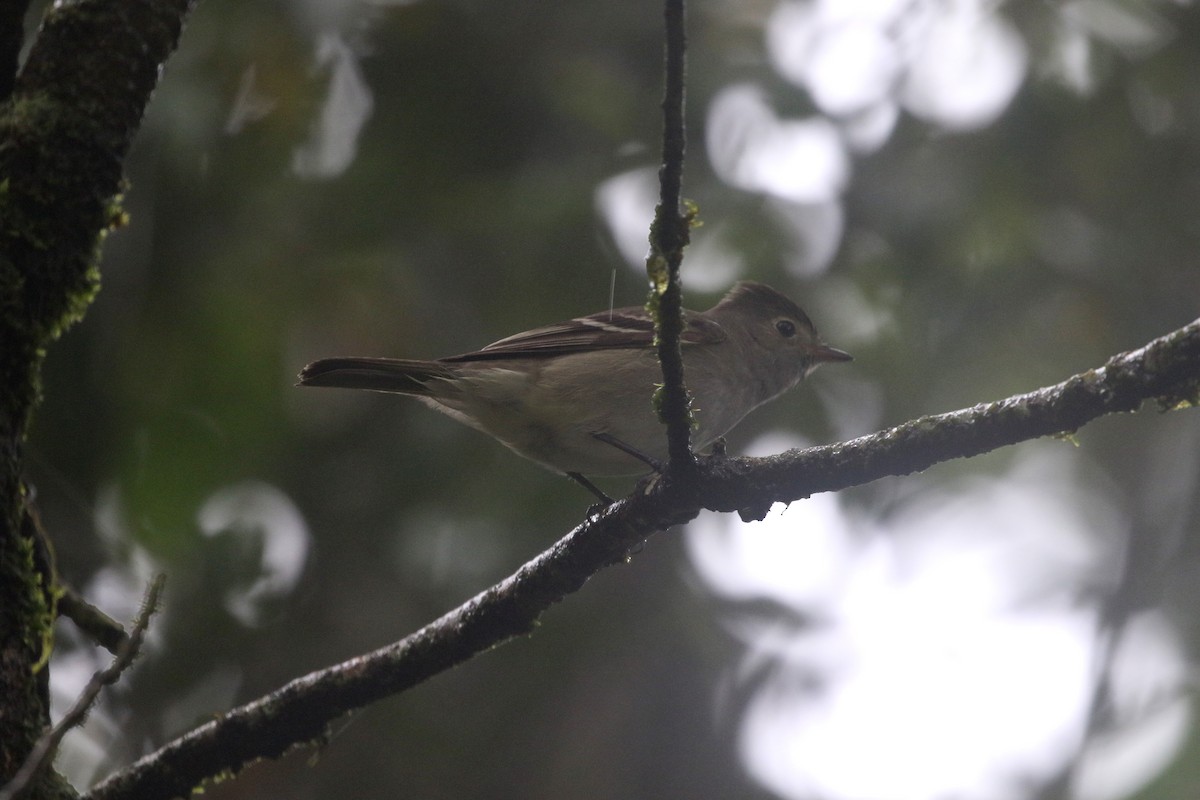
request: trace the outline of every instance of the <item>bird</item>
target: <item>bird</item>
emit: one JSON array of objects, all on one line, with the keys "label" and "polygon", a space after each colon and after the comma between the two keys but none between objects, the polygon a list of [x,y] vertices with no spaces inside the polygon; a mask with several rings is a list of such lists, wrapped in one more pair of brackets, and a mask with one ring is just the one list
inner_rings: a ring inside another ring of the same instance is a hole
[{"label": "bird", "polygon": [[[652,406],[651,396],[663,379],[655,348],[653,320],[642,306],[608,310],[512,335],[474,351],[433,360],[362,357],[323,358],[306,365],[298,376],[299,386],[348,388],[406,395],[494,438],[518,454],[575,480],[603,501],[612,500],[586,477],[645,474],[661,467],[667,456],[666,430]],[[721,438],[753,409],[791,389],[823,363],[851,361],[851,355],[825,343],[804,311],[785,295],[762,283],[741,280],[706,312],[683,310],[684,325],[680,340],[685,382],[693,401],[693,447],[700,451]]]}]

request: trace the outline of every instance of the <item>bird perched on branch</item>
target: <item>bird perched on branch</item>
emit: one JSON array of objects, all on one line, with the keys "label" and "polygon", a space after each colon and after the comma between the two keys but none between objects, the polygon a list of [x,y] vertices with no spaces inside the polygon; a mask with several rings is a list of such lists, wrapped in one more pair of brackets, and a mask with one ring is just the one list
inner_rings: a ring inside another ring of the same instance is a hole
[{"label": "bird perched on branch", "polygon": [[[646,474],[667,458],[666,432],[652,407],[651,396],[663,379],[654,344],[653,323],[643,307],[606,311],[519,333],[472,352],[433,360],[350,357],[321,359],[306,366],[298,377],[301,386],[352,388],[409,395],[463,423],[488,434],[521,455],[571,477],[603,499],[609,499],[584,476]],[[700,450],[721,437],[753,409],[793,387],[822,363],[851,360],[850,355],[823,342],[806,314],[788,298],[764,284],[747,281],[737,283],[715,306],[705,312],[685,311],[681,347],[686,385],[694,401],[693,446]]]}]

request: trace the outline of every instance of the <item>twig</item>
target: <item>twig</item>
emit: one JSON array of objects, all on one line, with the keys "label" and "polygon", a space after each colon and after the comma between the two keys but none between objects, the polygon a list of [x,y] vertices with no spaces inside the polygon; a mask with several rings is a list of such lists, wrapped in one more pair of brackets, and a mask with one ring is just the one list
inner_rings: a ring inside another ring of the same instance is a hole
[{"label": "twig", "polygon": [[634,493],[590,519],[504,581],[395,644],[295,680],[271,694],[233,710],[174,741],[97,785],[87,797],[91,800],[153,800],[187,795],[209,777],[235,772],[253,760],[276,757],[299,745],[320,739],[330,722],[360,707],[413,686],[507,640],[530,632],[543,611],[580,587],[604,566],[624,559],[629,549],[655,532],[691,519],[704,507],[722,511],[765,506],[926,468],[937,462],[980,453],[1057,432],[1073,431],[1099,416],[1135,410],[1148,398],[1170,406],[1200,399],[1200,319],[1135,351],[1114,357],[1104,367],[1077,375],[1058,385],[997,402],[916,421],[854,441],[761,459],[741,458],[702,460],[697,465],[699,492],[681,482],[658,482],[648,491]]},{"label": "twig", "polygon": [[60,721],[41,736],[11,781],[0,789],[0,800],[17,800],[29,789],[44,766],[52,760],[62,740],[68,731],[82,724],[104,687],[115,683],[136,658],[152,615],[157,611],[165,580],[164,575],[159,575],[151,583],[146,592],[141,609],[134,623],[132,631],[123,643],[111,664],[105,669],[94,674],[92,678]]},{"label": "twig", "polygon": [[690,447],[690,400],[685,386],[680,340],[683,328],[682,299],[679,272],[689,235],[690,218],[682,212],[681,190],[686,141],[684,116],[685,100],[686,35],[684,0],[666,0],[664,13],[665,27],[665,79],[664,83],[662,161],[659,173],[660,197],[650,235],[651,250],[647,260],[647,269],[652,288],[648,306],[656,326],[657,354],[663,371],[664,383],[657,401],[660,418],[666,423],[669,457],[673,470],[689,470],[694,463]]},{"label": "twig", "polygon": [[59,582],[61,594],[57,603],[57,610],[60,615],[70,620],[85,634],[114,655],[118,655],[130,637],[122,625],[85,599],[71,586]]}]

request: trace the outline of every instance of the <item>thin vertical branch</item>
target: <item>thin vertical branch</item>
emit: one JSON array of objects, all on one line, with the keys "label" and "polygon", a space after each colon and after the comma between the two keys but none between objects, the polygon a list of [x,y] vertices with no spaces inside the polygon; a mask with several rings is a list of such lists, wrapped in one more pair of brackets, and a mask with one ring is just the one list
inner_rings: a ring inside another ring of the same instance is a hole
[{"label": "thin vertical branch", "polygon": [[686,135],[684,122],[686,46],[685,0],[665,0],[665,86],[662,106],[664,122],[660,178],[660,198],[650,236],[651,247],[647,265],[652,291],[648,306],[656,324],[657,353],[662,367],[664,380],[662,391],[656,399],[660,417],[667,426],[670,463],[676,468],[689,468],[694,462],[690,446],[690,399],[685,388],[680,340],[683,328],[682,299],[679,272],[684,250],[689,240],[690,217],[684,211],[681,197],[682,175],[686,146]]}]

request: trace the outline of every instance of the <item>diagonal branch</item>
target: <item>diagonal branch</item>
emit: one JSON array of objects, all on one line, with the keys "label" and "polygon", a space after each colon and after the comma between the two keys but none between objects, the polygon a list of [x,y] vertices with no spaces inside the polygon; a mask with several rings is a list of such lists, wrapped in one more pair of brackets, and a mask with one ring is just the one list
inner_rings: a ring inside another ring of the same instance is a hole
[{"label": "diagonal branch", "polygon": [[1102,415],[1136,411],[1145,400],[1155,399],[1163,409],[1200,405],[1200,318],[1138,349],[1111,357],[1104,366],[1078,374],[1056,385],[957,411],[917,419],[884,431],[837,444],[792,451],[764,459],[732,458],[715,460],[704,472],[700,495],[708,509],[741,512],[744,519],[761,519],[773,502],[791,502],[821,492],[834,491],[888,477],[919,472],[941,462],[980,455],[1001,447],[1048,435],[1071,434]]},{"label": "diagonal branch", "polygon": [[138,654],[152,615],[158,611],[166,576],[158,575],[147,588],[140,611],[133,625],[132,632],[122,641],[113,660],[107,668],[94,674],[72,706],[55,726],[44,733],[12,780],[0,788],[0,800],[17,800],[24,797],[38,774],[54,757],[64,737],[70,730],[83,724],[104,687],[115,683],[133,663]]},{"label": "diagonal branch", "polygon": [[121,625],[98,608],[90,603],[73,587],[64,583],[60,580],[58,585],[62,594],[58,600],[57,609],[60,616],[70,619],[82,633],[116,656],[129,639],[129,634]]},{"label": "diagonal branch", "polygon": [[1100,416],[1136,410],[1148,399],[1170,408],[1200,402],[1200,319],[1137,350],[1112,357],[1106,365],[1037,391],[941,415],[926,417],[854,441],[758,459],[710,457],[697,462],[694,479],[652,482],[581,525],[507,579],[397,643],[300,678],[181,737],[99,784],[87,797],[93,800],[151,800],[186,795],[208,778],[234,772],[257,758],[274,758],[295,747],[321,738],[330,722],[372,702],[411,687],[498,644],[531,631],[542,612],[580,587],[601,568],[624,559],[629,549],[656,532],[692,519],[702,509],[735,510],[752,517],[775,502],[788,502],[820,492],[838,490],[887,476],[908,474],[951,459],[975,455],[1029,439],[1076,430]]}]

